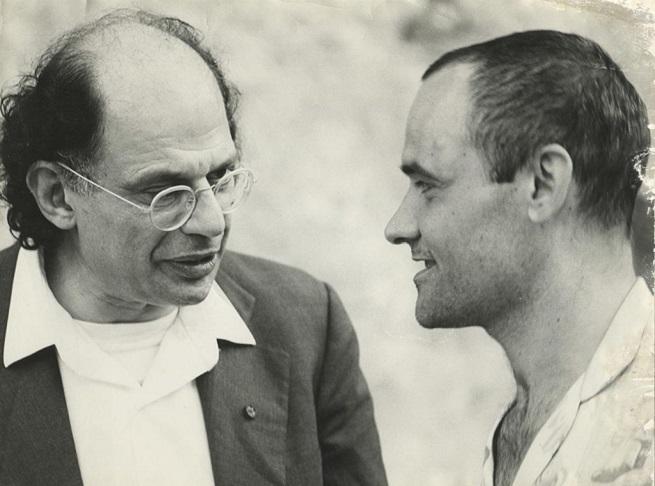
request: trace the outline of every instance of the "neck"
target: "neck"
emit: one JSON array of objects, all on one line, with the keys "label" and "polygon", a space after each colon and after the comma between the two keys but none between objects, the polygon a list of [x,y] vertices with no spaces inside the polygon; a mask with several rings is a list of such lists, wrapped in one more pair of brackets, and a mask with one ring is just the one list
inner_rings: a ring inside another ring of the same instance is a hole
[{"label": "neck", "polygon": [[165,315],[173,310],[175,306],[159,306],[116,298],[103,291],[104,285],[84,263],[75,250],[67,245],[61,244],[53,249],[44,252],[44,268],[49,287],[57,300],[69,313],[75,319],[99,323],[134,322],[142,322],[152,320]]},{"label": "neck", "polygon": [[487,332],[503,346],[512,367],[517,385],[521,391],[517,395],[517,407],[526,406],[526,417],[535,422],[543,422],[570,387],[585,370],[604,335],[614,315],[635,281],[629,242],[623,238],[590,241],[586,244],[565,239],[567,247],[554,249],[542,272],[534,281],[539,282],[524,300],[524,305],[498,323],[489,327]]}]

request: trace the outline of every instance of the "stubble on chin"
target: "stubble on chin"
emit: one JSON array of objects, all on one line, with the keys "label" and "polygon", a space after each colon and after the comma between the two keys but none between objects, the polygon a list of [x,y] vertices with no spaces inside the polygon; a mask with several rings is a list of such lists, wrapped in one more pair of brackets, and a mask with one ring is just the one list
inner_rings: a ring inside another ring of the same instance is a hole
[{"label": "stubble on chin", "polygon": [[423,328],[430,329],[453,329],[474,326],[480,324],[472,322],[472,317],[469,313],[464,312],[451,302],[443,295],[438,298],[423,297],[419,294],[416,305],[415,312],[415,317],[417,321]]}]

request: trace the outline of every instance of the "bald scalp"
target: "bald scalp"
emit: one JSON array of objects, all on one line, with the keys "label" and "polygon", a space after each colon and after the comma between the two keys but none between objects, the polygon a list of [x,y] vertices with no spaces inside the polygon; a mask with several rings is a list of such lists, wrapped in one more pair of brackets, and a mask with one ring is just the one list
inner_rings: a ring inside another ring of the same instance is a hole
[{"label": "bald scalp", "polygon": [[[98,162],[105,154],[103,148],[108,121],[119,116],[120,120],[146,112],[151,114],[152,129],[167,128],[156,110],[164,106],[194,110],[201,104],[213,103],[218,116],[226,113],[231,139],[239,147],[236,120],[238,92],[225,78],[222,69],[196,29],[182,20],[124,8],[82,25],[66,33],[52,43],[40,58],[33,72],[22,76],[15,87],[5,90],[0,98],[0,111],[4,119],[0,141],[3,182],[0,197],[9,205],[8,218],[10,227],[24,248],[32,249],[53,246],[61,231],[43,217],[25,182],[26,175],[35,161],[64,162],[83,175],[93,177]],[[64,173],[72,188],[82,188],[75,176]],[[196,133],[201,128],[190,126]]]},{"label": "bald scalp", "polygon": [[[203,82],[195,88],[203,88],[205,84],[210,87],[215,99],[222,101],[218,87],[209,68],[200,56],[186,44],[178,39],[149,26],[140,24],[117,24],[101,30],[85,41],[81,48],[92,52],[94,58],[93,71],[100,90],[107,101],[124,99],[129,96],[136,97],[145,96],[149,97],[156,93],[157,89],[172,93],[185,94],[177,88],[181,83],[190,80]],[[198,99],[196,94],[189,93],[188,100]]]},{"label": "bald scalp", "polygon": [[[151,27],[137,24],[115,25],[93,38],[87,48],[93,50],[96,61],[93,67],[99,93],[104,103],[104,133],[106,137],[121,136],[120,130],[130,130],[125,135],[140,131],[146,136],[162,132],[173,132],[173,126],[182,137],[198,128],[191,125],[179,127],[177,117],[171,117],[170,113],[181,113],[189,110],[199,113],[210,105],[217,119],[226,117],[223,97],[211,71],[203,60],[186,44]],[[141,122],[145,119],[150,121],[146,126]],[[110,134],[108,130],[119,132]]]}]

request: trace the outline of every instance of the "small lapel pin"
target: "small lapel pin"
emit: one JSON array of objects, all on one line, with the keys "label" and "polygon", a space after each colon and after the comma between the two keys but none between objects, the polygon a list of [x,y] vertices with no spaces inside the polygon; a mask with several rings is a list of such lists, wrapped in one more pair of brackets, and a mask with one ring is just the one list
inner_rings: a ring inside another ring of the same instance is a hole
[{"label": "small lapel pin", "polygon": [[255,419],[256,415],[256,409],[252,405],[248,405],[244,407],[243,412],[246,418],[247,418],[251,420]]}]

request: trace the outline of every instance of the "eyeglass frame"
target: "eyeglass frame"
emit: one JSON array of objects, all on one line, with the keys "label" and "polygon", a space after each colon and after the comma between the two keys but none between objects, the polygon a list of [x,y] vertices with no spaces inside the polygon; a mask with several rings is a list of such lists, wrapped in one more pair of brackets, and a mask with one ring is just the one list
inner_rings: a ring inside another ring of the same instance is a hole
[{"label": "eyeglass frame", "polygon": [[[169,187],[158,192],[153,198],[149,206],[142,205],[129,200],[104,187],[81,174],[62,162],[56,162],[57,165],[67,170],[95,187],[144,212],[148,213],[151,224],[158,230],[167,232],[174,231],[185,225],[193,214],[197,206],[198,198],[197,193],[205,191],[212,190],[228,177],[232,177],[236,174],[244,173],[248,175],[248,180],[245,192],[242,198],[238,204],[228,210],[221,208],[222,214],[229,214],[235,211],[246,198],[252,186],[256,180],[252,171],[244,166],[228,172],[215,183],[205,188],[194,189],[187,185],[178,185]],[[168,228],[161,228],[156,225],[152,218],[153,209],[152,206],[155,200],[161,196],[182,189],[190,191],[194,197],[194,202],[193,207],[185,218],[180,223]]]}]

